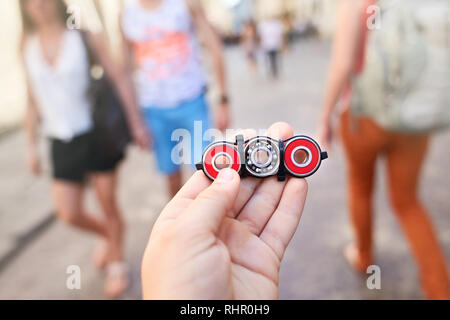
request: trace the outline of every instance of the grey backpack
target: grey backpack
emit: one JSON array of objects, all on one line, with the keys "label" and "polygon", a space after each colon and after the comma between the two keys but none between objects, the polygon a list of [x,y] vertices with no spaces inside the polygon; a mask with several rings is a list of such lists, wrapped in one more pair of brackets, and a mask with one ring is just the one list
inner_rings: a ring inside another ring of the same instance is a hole
[{"label": "grey backpack", "polygon": [[353,116],[368,116],[375,120],[378,124],[387,130],[406,133],[417,133],[430,132],[450,126],[450,1],[444,0],[399,0],[385,0],[378,3],[381,10],[381,18],[379,28],[369,31],[364,70],[360,75],[355,76],[352,83],[353,91],[351,108]]}]

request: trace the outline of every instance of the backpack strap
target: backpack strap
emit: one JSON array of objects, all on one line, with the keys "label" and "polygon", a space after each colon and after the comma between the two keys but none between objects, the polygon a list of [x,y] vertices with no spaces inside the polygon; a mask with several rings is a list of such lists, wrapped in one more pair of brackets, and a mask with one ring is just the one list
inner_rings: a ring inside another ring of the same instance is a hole
[{"label": "backpack strap", "polygon": [[[370,15],[368,11],[370,6],[376,5],[376,1],[372,0],[366,0],[363,6],[363,9],[361,13],[361,18],[360,25],[362,32],[361,38],[361,42],[359,46],[356,58],[356,63],[354,63],[353,68],[352,83],[354,78],[358,77],[364,70],[366,63],[366,58],[368,49],[369,41],[370,31],[367,24],[367,21]],[[352,132],[359,132],[359,127],[358,116],[353,114],[351,108],[349,108],[349,115],[350,113],[349,122],[349,126]],[[350,95],[353,95],[354,88],[351,85],[350,89]],[[350,96],[350,101],[352,99]]]}]

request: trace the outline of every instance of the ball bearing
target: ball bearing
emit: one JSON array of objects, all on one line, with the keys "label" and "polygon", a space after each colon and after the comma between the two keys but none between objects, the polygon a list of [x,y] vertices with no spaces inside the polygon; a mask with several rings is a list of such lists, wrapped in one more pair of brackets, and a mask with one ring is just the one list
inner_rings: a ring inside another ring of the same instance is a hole
[{"label": "ball bearing", "polygon": [[256,137],[249,140],[245,149],[245,162],[246,168],[250,175],[261,178],[270,176],[275,175],[278,171],[280,163],[280,152],[276,142],[272,139],[267,137]]}]

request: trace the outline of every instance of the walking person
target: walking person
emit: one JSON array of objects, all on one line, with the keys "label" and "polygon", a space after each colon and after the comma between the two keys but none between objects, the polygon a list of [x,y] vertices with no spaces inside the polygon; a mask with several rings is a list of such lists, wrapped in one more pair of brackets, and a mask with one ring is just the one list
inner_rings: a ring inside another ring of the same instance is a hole
[{"label": "walking person", "polygon": [[[370,7],[378,3],[372,0],[344,1],[340,4],[332,56],[319,131],[321,145],[327,148],[334,137],[332,116],[336,106],[340,101],[341,111],[339,126],[348,168],[348,197],[351,221],[356,240],[345,249],[345,257],[358,272],[365,273],[368,266],[374,262],[372,228],[373,210],[372,205],[376,160],[384,155],[387,160],[387,173],[390,199],[396,215],[406,236],[418,265],[424,291],[428,299],[450,299],[449,280],[444,257],[428,214],[419,198],[417,190],[420,182],[420,175],[430,142],[430,135],[426,132],[413,134],[384,124],[391,118],[389,112],[399,105],[405,109],[408,105],[404,99],[390,100],[392,96],[396,97],[397,92],[396,85],[408,85],[421,78],[421,74],[410,76],[414,72],[422,73],[420,69],[421,53],[413,25],[408,25],[413,16],[403,20],[392,14],[405,12],[407,3],[397,11],[391,10],[391,21],[395,21],[393,31],[389,29],[390,23],[386,20],[381,29],[369,39],[370,32],[368,26]],[[380,85],[377,81],[393,78],[387,76],[377,77],[378,72],[390,72],[388,67],[377,66],[373,67],[372,63],[384,63],[387,59],[378,59],[379,52],[390,52],[385,55],[388,59],[399,57],[392,65],[397,65],[402,70],[410,70],[401,74],[392,86],[391,96],[382,91],[377,92],[391,86],[385,83]],[[358,115],[356,112],[365,102],[369,105],[379,105],[378,110],[385,110],[376,117],[377,111],[370,115]],[[409,21],[401,29],[401,40],[387,41],[382,37],[392,40],[400,21]],[[432,109],[431,104],[440,103],[437,95],[436,100],[419,109],[428,112]],[[410,87],[409,104],[416,89],[420,90],[422,86]],[[362,91],[366,83],[374,84]],[[403,50],[396,50],[398,44]],[[409,42],[398,42],[405,39]],[[372,59],[366,59],[369,54]],[[390,44],[387,48],[384,43]]]},{"label": "walking person", "polygon": [[283,24],[281,20],[277,18],[269,18],[259,22],[258,29],[259,36],[261,40],[261,47],[267,58],[271,77],[276,80],[279,76],[280,67],[279,65],[280,55],[282,50],[285,45],[285,29]]},{"label": "walking person", "polygon": [[[172,133],[178,129],[187,130],[191,137],[195,136],[194,128],[195,122],[201,123],[203,132],[212,126],[210,112],[205,97],[207,86],[202,70],[197,34],[201,37],[207,50],[211,53],[220,96],[216,110],[216,127],[221,130],[228,128],[230,116],[222,45],[220,39],[208,21],[199,0],[130,0],[124,5],[121,23],[124,37],[125,55],[131,73],[134,67],[137,74],[137,81],[139,100],[150,132],[153,137],[155,152],[159,171],[166,176],[170,197],[174,196],[182,186],[182,174],[180,166],[172,157],[172,152],[177,147],[178,141],[172,141]],[[192,164],[201,158],[201,150],[194,149],[195,142],[191,141],[192,150],[185,150],[181,152],[191,152]]]},{"label": "walking person", "polygon": [[257,58],[258,44],[259,42],[257,29],[256,25],[254,21],[250,19],[244,24],[242,32],[241,41],[241,45],[245,54],[248,64],[249,71],[253,73],[257,72],[258,67],[257,62]]},{"label": "walking person", "polygon": [[[51,143],[51,162],[53,174],[52,192],[58,218],[72,226],[93,234],[101,239],[102,244],[95,253],[94,260],[98,267],[106,270],[105,293],[111,297],[117,297],[128,287],[128,277],[123,248],[124,225],[116,195],[118,181],[117,169],[125,154],[109,157],[102,153],[97,142],[93,126],[93,106],[88,98],[88,89],[90,85],[90,69],[88,49],[86,45],[90,46],[122,99],[128,119],[129,126],[136,141],[144,148],[148,143],[148,136],[133,99],[132,87],[124,80],[128,77],[114,65],[100,36],[86,33],[86,41],[80,31],[66,29],[67,8],[63,0],[21,0],[20,5],[23,24],[23,37],[21,52],[26,73],[29,99],[25,123],[27,142],[28,165],[31,172],[37,175],[41,173],[37,144],[36,132],[40,122]],[[86,212],[84,201],[87,178],[91,178],[98,200],[105,215],[103,219],[97,218]]]}]

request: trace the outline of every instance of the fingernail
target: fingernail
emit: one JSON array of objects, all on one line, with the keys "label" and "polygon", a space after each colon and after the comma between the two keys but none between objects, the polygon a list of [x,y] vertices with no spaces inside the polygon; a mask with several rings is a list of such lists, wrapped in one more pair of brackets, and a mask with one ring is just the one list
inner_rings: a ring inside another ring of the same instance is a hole
[{"label": "fingernail", "polygon": [[226,183],[231,182],[234,178],[235,174],[233,170],[231,169],[227,168],[219,171],[219,174],[216,180],[217,182]]}]

